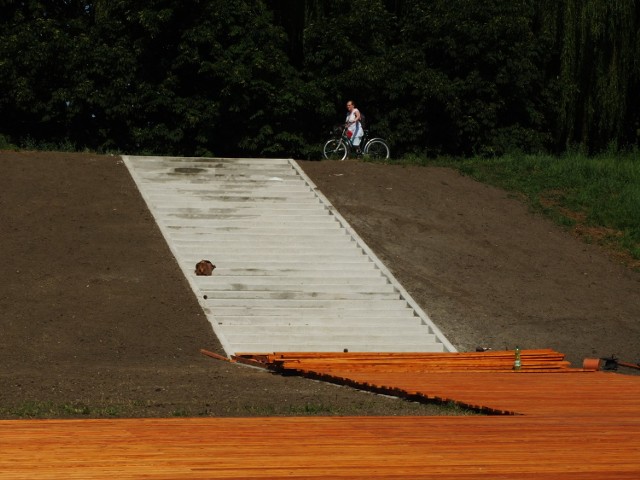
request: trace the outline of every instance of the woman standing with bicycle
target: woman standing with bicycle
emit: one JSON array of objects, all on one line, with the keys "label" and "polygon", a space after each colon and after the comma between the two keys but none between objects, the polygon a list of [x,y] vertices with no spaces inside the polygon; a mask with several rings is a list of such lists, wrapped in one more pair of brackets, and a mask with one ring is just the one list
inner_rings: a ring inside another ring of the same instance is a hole
[{"label": "woman standing with bicycle", "polygon": [[360,153],[360,145],[364,132],[361,123],[361,115],[359,110],[355,106],[353,101],[349,100],[346,105],[348,111],[345,122],[347,129],[347,135],[359,155]]},{"label": "woman standing with bicycle", "polygon": [[363,155],[369,159],[374,160],[390,159],[390,149],[384,139],[377,137],[367,139],[361,152],[360,146],[364,138],[364,118],[351,100],[346,103],[348,112],[343,128],[339,126],[332,130],[332,138],[326,141],[323,148],[323,154],[324,158],[332,160],[345,160],[354,149],[359,157]]}]

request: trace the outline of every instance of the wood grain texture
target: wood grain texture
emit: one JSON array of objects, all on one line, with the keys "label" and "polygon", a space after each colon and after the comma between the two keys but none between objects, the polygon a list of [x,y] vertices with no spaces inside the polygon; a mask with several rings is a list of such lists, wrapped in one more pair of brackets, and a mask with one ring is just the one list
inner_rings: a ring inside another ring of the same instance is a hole
[{"label": "wood grain texture", "polygon": [[[533,479],[608,480],[640,478],[640,377],[568,368],[555,352],[523,352],[523,371],[511,372],[505,355],[497,353],[474,360],[480,354],[447,354],[425,359],[424,354],[356,355],[296,354],[245,355],[242,359],[280,369],[292,364],[291,372],[318,375],[337,381],[433,399],[449,400],[506,415],[426,417],[303,417],[0,421],[0,478],[5,479],[249,479],[428,479],[451,480],[497,479]],[[527,368],[528,362],[535,358],[541,368]],[[478,368],[462,369],[465,362]]]}]

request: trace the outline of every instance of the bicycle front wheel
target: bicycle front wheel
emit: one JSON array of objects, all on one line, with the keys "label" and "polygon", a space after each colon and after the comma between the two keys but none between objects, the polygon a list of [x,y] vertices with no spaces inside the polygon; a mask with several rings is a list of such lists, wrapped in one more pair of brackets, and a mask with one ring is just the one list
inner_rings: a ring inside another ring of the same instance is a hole
[{"label": "bicycle front wheel", "polygon": [[365,147],[364,154],[370,158],[375,160],[382,159],[388,159],[390,156],[390,150],[388,146],[384,140],[380,139],[373,139],[367,143]]},{"label": "bicycle front wheel", "polygon": [[323,150],[323,154],[326,159],[333,160],[345,160],[347,156],[347,147],[342,140],[331,139],[325,143]]}]

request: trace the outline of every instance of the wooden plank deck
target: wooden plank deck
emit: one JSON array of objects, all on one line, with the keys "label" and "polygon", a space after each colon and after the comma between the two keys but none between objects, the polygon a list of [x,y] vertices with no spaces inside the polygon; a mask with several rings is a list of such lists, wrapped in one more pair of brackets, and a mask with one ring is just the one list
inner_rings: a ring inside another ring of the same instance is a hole
[{"label": "wooden plank deck", "polygon": [[412,398],[455,403],[465,406],[499,414],[556,415],[585,415],[640,414],[640,377],[570,367],[563,354],[550,350],[526,350],[521,353],[522,367],[518,372],[513,371],[514,353],[510,351],[471,353],[344,353],[276,353],[268,355],[243,354],[244,359],[252,359],[278,371],[292,373],[367,390]]},{"label": "wooden plank deck", "polygon": [[140,478],[163,479],[276,479],[289,478],[348,479],[549,479],[638,480],[640,471],[640,422],[638,418],[612,421],[607,417],[580,417],[475,416],[471,417],[321,417],[228,419],[218,418],[195,419],[0,421],[0,478],[5,479],[121,479]]},{"label": "wooden plank deck", "polygon": [[[553,479],[608,480],[640,478],[640,377],[569,368],[555,353],[523,352],[523,370],[514,373],[499,353],[476,361],[466,358],[477,371],[465,371],[463,356],[444,358],[404,357],[405,363],[416,362],[416,372],[409,371],[396,354],[375,358],[335,356],[335,361],[308,356],[268,356],[280,369],[288,362],[293,372],[330,378],[339,383],[350,383],[430,398],[448,399],[509,415],[441,417],[303,417],[0,421],[0,479],[251,479],[415,479],[464,480],[487,479]],[[526,364],[535,358],[547,357],[546,365]],[[451,362],[451,371],[443,371],[442,364]],[[302,362],[316,370],[300,368]],[[492,372],[485,367],[493,362]]]},{"label": "wooden plank deck", "polygon": [[[477,372],[497,372],[512,371],[514,364],[514,351],[489,351],[485,352],[429,353],[422,352],[410,353],[384,353],[350,352],[340,353],[324,352],[320,353],[298,352],[291,352],[267,354],[238,354],[233,358],[249,360],[278,369],[307,371],[318,370],[329,373],[335,370],[344,370],[346,366],[349,371],[420,372],[454,371]],[[522,350],[521,355],[521,371],[558,371],[573,372],[584,370],[572,368],[565,358],[564,354],[548,349],[538,349],[536,350]]]}]

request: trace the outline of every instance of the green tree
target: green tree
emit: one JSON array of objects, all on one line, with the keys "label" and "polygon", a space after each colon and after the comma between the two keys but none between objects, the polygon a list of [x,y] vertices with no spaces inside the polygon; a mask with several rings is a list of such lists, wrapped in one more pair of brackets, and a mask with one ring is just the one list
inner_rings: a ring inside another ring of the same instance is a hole
[{"label": "green tree", "polygon": [[640,7],[636,0],[564,0],[560,12],[562,23],[557,32],[559,49],[558,73],[559,84],[556,132],[558,144],[562,147],[580,145],[589,150],[601,150],[611,143],[637,142],[630,133],[628,126],[638,123],[638,91],[640,75],[638,60],[640,38],[638,34]]},{"label": "green tree", "polygon": [[320,97],[311,118],[315,119],[312,125],[315,132],[325,133],[329,125],[341,122],[346,114],[345,105],[348,99],[353,99],[380,134],[389,133],[384,120],[389,102],[385,86],[387,76],[393,73],[385,61],[387,52],[391,48],[390,39],[396,21],[387,11],[381,1],[339,0],[331,2],[310,2],[307,12],[304,41],[304,73],[307,84],[315,87]]},{"label": "green tree", "polygon": [[540,101],[535,94],[542,82],[537,63],[537,42],[533,32],[533,13],[532,2],[521,0],[512,1],[436,0],[431,2],[404,1],[399,43],[387,62],[394,62],[395,77],[389,87],[400,108],[390,112],[405,138],[418,148],[428,147],[439,152],[460,153],[498,153],[511,148],[542,149],[546,139]]},{"label": "green tree", "polygon": [[70,119],[74,117],[76,105],[73,101],[74,93],[83,88],[83,65],[78,60],[87,42],[87,13],[83,2],[47,2],[26,1],[22,2],[4,2],[2,8],[3,18],[0,39],[0,130],[19,137],[27,134],[35,139],[57,139],[69,137],[71,128]]},{"label": "green tree", "polygon": [[345,101],[352,98],[361,107],[375,133],[388,138],[396,155],[411,151],[456,154],[497,154],[514,149],[537,150],[579,145],[594,152],[611,144],[637,144],[640,127],[640,12],[637,0],[515,0],[511,2],[466,0],[282,0],[251,2],[247,0],[151,0],[145,4],[128,0],[63,1],[0,1],[0,133],[17,143],[28,137],[44,143],[71,143],[80,148],[162,154],[294,156],[315,156],[330,124],[342,122]]},{"label": "green tree", "polygon": [[99,22],[105,22],[108,27],[116,22],[125,33],[133,51],[133,76],[117,93],[122,96],[115,111],[122,123],[128,125],[130,148],[157,153],[168,152],[187,154],[237,154],[241,152],[264,155],[274,155],[301,149],[302,138],[295,128],[295,111],[301,85],[294,70],[289,66],[284,49],[285,38],[281,30],[273,26],[270,13],[261,2],[229,1],[192,2],[157,1],[138,6],[132,2],[104,2]]},{"label": "green tree", "polygon": [[278,155],[301,150],[304,142],[296,113],[305,99],[305,86],[286,58],[284,32],[273,25],[271,15],[262,2],[234,1],[185,2],[157,0],[142,5],[129,1],[72,2],[74,9],[51,10],[44,1],[14,4],[6,24],[11,28],[0,37],[1,58],[11,59],[0,64],[0,85],[4,87],[0,106],[12,121],[19,123],[17,134],[27,132],[37,138],[67,138],[95,148],[116,148],[138,152],[200,154],[208,153]]}]

